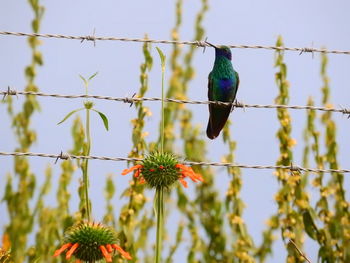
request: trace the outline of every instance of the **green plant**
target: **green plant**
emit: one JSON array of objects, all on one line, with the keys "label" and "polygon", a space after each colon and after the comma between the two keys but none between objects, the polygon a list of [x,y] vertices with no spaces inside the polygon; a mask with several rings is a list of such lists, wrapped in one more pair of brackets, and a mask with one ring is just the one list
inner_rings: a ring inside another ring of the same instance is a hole
[{"label": "green plant", "polygon": [[[103,122],[105,128],[108,132],[108,120],[106,116],[101,112],[92,107],[95,105],[90,101],[86,100],[84,103],[84,107],[71,111],[57,124],[61,124],[74,114],[84,109],[86,113],[86,121],[85,125],[86,137],[85,141],[83,145],[83,156],[89,156],[92,144],[90,132],[90,112],[91,110],[97,113],[100,117]],[[84,159],[81,167],[83,174],[83,186],[82,184],[83,193],[81,196],[81,198],[83,205],[81,205],[82,217],[85,218],[85,214],[88,221],[91,221],[91,203],[89,199],[89,190],[88,192],[89,184],[88,171],[88,167],[89,159]],[[88,96],[88,90],[89,82],[97,75],[97,71],[87,79],[80,75],[78,76],[84,81],[85,92]]]}]

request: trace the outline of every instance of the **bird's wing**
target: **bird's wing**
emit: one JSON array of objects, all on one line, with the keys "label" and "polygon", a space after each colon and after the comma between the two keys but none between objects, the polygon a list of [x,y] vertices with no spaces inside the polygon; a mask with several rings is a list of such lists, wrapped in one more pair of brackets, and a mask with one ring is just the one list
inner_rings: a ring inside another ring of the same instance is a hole
[{"label": "bird's wing", "polygon": [[[213,115],[212,116],[213,106],[214,105],[210,104],[208,105],[209,111],[209,118],[207,128],[207,136],[212,139],[215,138],[212,134],[212,121],[211,119]],[[210,73],[208,77],[208,99],[209,101],[213,101],[213,80]]]},{"label": "bird's wing", "polygon": [[240,79],[239,80],[239,75],[235,70],[236,84],[234,97],[234,101],[235,100],[237,92],[239,87]]},{"label": "bird's wing", "polygon": [[[208,77],[208,99],[209,101],[213,101],[214,100],[213,95],[213,80],[211,76],[212,75],[211,71]],[[210,121],[212,110],[212,106],[214,105],[210,104],[208,105],[209,109],[209,123]]]},{"label": "bird's wing", "polygon": [[[208,97],[209,101],[212,101],[213,99],[213,81],[211,76],[211,72],[208,77]],[[210,107],[210,104],[209,105]]]}]

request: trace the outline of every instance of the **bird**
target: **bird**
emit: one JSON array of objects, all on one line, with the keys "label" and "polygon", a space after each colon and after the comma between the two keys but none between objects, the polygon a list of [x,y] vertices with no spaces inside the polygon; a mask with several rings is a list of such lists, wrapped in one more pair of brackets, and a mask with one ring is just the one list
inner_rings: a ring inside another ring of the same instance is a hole
[{"label": "bird", "polygon": [[[230,48],[226,46],[217,46],[210,43],[206,42],[209,46],[215,47],[215,60],[213,68],[208,77],[208,97],[209,101],[229,102],[234,103],[239,85],[239,75],[234,69],[231,62],[232,58],[232,54]],[[215,139],[219,135],[225,124],[232,110],[232,105],[225,105],[209,104],[209,119],[206,132],[209,139]]]}]

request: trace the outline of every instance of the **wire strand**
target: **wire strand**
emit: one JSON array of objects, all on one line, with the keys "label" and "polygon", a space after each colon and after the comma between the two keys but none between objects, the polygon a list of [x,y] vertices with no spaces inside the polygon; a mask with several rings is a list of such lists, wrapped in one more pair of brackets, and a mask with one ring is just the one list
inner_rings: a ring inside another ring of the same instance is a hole
[{"label": "wire strand", "polygon": [[[185,161],[182,163],[189,165],[213,166],[224,167],[233,167],[253,169],[284,169],[289,170],[292,172],[302,172],[325,173],[350,173],[350,169],[329,169],[309,168],[301,167],[297,165],[291,164],[287,166],[281,165],[251,165],[230,163],[214,162],[203,162]],[[40,153],[26,152],[0,152],[0,156],[22,156],[43,157],[57,159],[55,160],[62,159],[66,160],[69,159],[82,159],[110,161],[140,161],[143,159],[137,158],[109,157],[101,156],[91,156],[71,155],[67,153],[53,154]]]},{"label": "wire strand", "polygon": [[[66,35],[56,34],[48,34],[30,33],[18,32],[0,31],[0,35],[14,36],[27,37],[36,37],[49,38],[64,39],[79,40],[82,42],[86,40],[95,42],[94,44],[98,41],[115,41],[136,42],[151,43],[166,44],[189,45],[194,45],[200,47],[210,47],[205,41],[191,41],[161,40],[142,38],[110,37],[101,37],[93,35],[79,36]],[[299,54],[306,53],[312,53],[316,52],[320,53],[339,54],[350,55],[350,51],[346,50],[330,50],[322,48],[306,47],[301,48],[299,47],[280,47],[276,46],[256,45],[234,45],[225,45],[231,48],[248,49],[264,49],[269,50],[288,51],[292,51],[299,52]],[[220,45],[219,43],[214,45]]]},{"label": "wire strand", "polygon": [[[231,105],[235,108],[251,108],[274,109],[281,109],[310,110],[316,110],[320,111],[341,113],[350,116],[350,109],[344,108],[333,108],[323,107],[292,105],[288,105],[266,104],[265,105],[259,104],[246,104],[236,101],[232,103],[227,102],[213,101],[181,100],[177,99],[165,98],[165,102],[179,103],[190,104],[198,104],[196,105],[205,104],[203,105],[214,104],[224,106],[231,106]],[[143,101],[162,101],[162,99],[154,97],[153,98],[141,97],[114,97],[110,96],[90,95],[83,94],[77,95],[51,94],[44,93],[40,92],[34,92],[18,91],[9,89],[6,91],[0,92],[0,95],[3,95],[3,99],[7,96],[30,95],[70,99],[84,98],[106,100],[122,102],[127,103],[131,103]]]}]

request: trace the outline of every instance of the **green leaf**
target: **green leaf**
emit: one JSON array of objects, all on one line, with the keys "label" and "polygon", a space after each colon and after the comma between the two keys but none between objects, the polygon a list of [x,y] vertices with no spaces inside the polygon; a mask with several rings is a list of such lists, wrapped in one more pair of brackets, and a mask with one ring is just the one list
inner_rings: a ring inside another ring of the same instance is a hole
[{"label": "green leaf", "polygon": [[165,60],[166,58],[163,52],[157,47],[156,48],[157,50],[161,60],[161,65],[163,72],[165,68]]},{"label": "green leaf", "polygon": [[106,198],[110,200],[111,199],[113,198],[115,192],[115,188],[112,177],[110,176],[108,176],[105,188]]},{"label": "green leaf", "polygon": [[96,72],[88,78],[89,81],[95,77],[98,73],[99,72]]},{"label": "green leaf", "polygon": [[35,33],[37,33],[39,30],[40,21],[38,19],[34,19],[32,22],[32,28]]},{"label": "green leaf", "polygon": [[318,258],[319,258],[318,262],[332,262],[327,260],[330,258],[329,255],[329,249],[328,251],[327,247],[324,247],[324,246],[320,248],[318,254]]},{"label": "green leaf", "polygon": [[41,260],[40,256],[36,258],[33,262],[33,263],[37,263],[41,261],[38,260]]},{"label": "green leaf", "polygon": [[316,240],[318,231],[317,227],[315,224],[311,214],[309,210],[305,210],[305,211],[303,214],[303,220],[306,233],[313,239]]},{"label": "green leaf", "polygon": [[83,81],[86,87],[87,84],[88,86],[88,82],[83,76],[79,74],[79,76]]},{"label": "green leaf", "polygon": [[33,55],[33,58],[36,63],[40,65],[43,65],[43,60],[41,52],[37,51],[35,51]]},{"label": "green leaf", "polygon": [[109,128],[108,123],[108,118],[101,112],[97,110],[93,109],[92,110],[98,113],[102,120],[107,131],[108,131]]},{"label": "green leaf", "polygon": [[26,77],[30,78],[34,78],[36,74],[35,69],[33,66],[27,66],[25,69],[25,73]]},{"label": "green leaf", "polygon": [[58,123],[56,124],[58,125],[62,123],[66,120],[72,115],[77,112],[84,109],[85,108],[79,108],[81,109],[77,109],[72,111],[66,115],[63,119],[64,120],[62,120]]},{"label": "green leaf", "polygon": [[276,46],[280,47],[283,46],[283,40],[281,35],[279,35],[276,43]]}]

